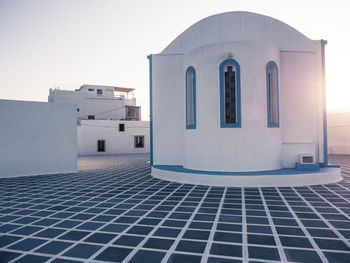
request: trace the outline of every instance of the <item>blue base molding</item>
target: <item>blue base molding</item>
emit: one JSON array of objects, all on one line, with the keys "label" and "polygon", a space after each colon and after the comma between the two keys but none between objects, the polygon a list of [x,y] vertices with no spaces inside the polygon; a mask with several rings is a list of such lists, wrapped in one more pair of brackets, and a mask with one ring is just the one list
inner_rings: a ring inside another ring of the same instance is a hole
[{"label": "blue base molding", "polygon": [[[232,172],[210,171],[206,171],[187,169],[182,166],[178,165],[154,165],[153,168],[166,171],[194,174],[216,175],[221,176],[253,176],[276,175],[286,175],[314,173],[317,172],[322,173],[327,171],[327,169],[320,169],[320,165],[316,163],[317,169],[309,167],[304,169],[292,168],[286,168],[274,170],[257,171],[249,172]],[[310,164],[307,165],[310,166]]]},{"label": "blue base molding", "polygon": [[317,163],[313,164],[304,164],[296,163],[296,170],[301,171],[320,171],[320,164]]}]

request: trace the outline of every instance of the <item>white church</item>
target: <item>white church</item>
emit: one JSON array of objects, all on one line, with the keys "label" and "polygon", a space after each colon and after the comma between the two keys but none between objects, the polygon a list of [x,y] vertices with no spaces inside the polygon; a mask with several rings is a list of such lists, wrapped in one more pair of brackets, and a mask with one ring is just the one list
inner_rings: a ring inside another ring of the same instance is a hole
[{"label": "white church", "polygon": [[330,183],[341,180],[340,169],[336,167],[329,167],[327,159],[327,126],[325,93],[325,40],[312,40],[285,23],[263,15],[247,12],[229,12],[208,17],[191,26],[181,34],[160,53],[149,55],[150,71],[151,115],[151,154],[152,176],[159,178],[178,182],[226,186],[282,186]]}]

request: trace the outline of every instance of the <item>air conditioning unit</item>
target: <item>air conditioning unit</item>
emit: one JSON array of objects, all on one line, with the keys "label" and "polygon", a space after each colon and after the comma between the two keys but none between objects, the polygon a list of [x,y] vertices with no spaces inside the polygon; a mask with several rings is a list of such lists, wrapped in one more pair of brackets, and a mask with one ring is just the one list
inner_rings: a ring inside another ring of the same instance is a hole
[{"label": "air conditioning unit", "polygon": [[299,163],[302,164],[315,164],[315,158],[314,154],[307,154],[303,153],[305,154],[300,154],[300,159]]}]

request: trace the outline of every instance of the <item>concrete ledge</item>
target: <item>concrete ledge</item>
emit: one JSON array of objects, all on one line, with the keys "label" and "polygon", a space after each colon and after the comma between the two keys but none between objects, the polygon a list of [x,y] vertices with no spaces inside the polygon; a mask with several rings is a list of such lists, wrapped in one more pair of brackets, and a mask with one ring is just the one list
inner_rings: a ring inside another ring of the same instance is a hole
[{"label": "concrete ledge", "polygon": [[156,178],[164,180],[182,183],[213,186],[234,187],[272,187],[295,186],[302,186],[324,184],[335,183],[340,181],[343,179],[339,167],[332,167],[322,168],[318,171],[300,171],[293,169],[284,169],[268,171],[254,172],[210,172],[186,169],[181,166],[173,166],[165,165],[163,166],[153,166],[151,169],[151,175]]}]

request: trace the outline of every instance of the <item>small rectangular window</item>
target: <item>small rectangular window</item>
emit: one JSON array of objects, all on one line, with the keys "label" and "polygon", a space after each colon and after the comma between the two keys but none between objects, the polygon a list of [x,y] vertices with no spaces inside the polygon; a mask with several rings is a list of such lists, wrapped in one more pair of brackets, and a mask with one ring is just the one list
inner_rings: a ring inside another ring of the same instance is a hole
[{"label": "small rectangular window", "polygon": [[134,136],[134,147],[137,148],[144,148],[144,136]]},{"label": "small rectangular window", "polygon": [[95,90],[91,88],[88,89],[89,92],[93,92]]},{"label": "small rectangular window", "polygon": [[105,152],[105,140],[98,140],[97,143],[97,148],[98,152]]},{"label": "small rectangular window", "polygon": [[120,123],[119,126],[119,132],[124,132],[125,130],[125,124],[124,123]]},{"label": "small rectangular window", "polygon": [[95,119],[95,116],[93,115],[88,115],[88,119]]},{"label": "small rectangular window", "polygon": [[102,89],[97,89],[97,95],[102,95],[103,91],[102,93]]}]

